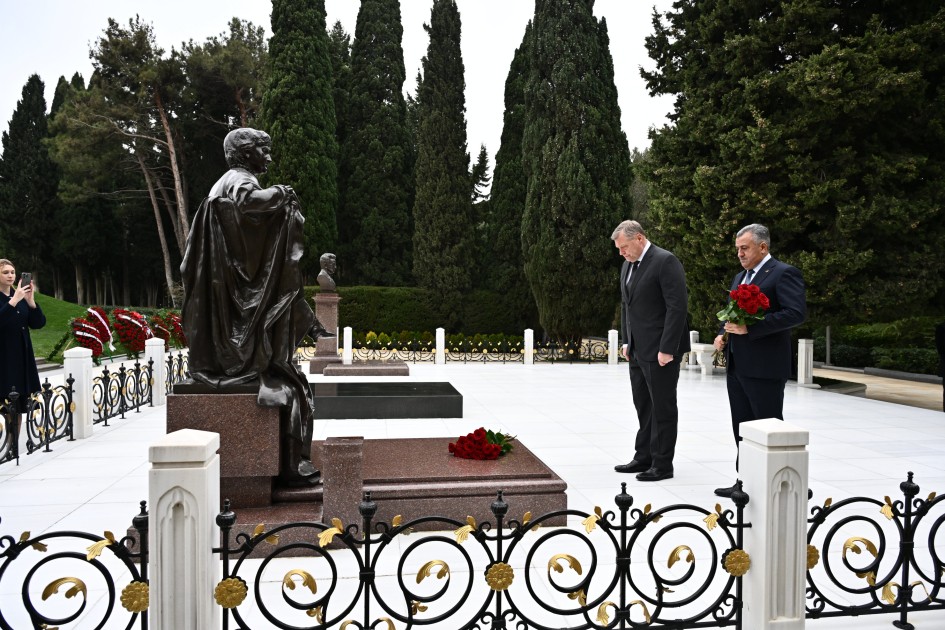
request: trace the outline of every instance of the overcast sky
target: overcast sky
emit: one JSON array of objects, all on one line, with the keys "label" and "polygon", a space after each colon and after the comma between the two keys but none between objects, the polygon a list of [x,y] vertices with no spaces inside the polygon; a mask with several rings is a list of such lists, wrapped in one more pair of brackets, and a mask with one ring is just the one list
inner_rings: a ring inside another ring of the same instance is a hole
[{"label": "overcast sky", "polygon": [[[166,0],[159,2],[135,2],[127,0],[0,0],[0,131],[5,131],[28,77],[36,72],[45,83],[48,109],[58,77],[80,72],[87,81],[93,71],[88,53],[91,43],[101,36],[110,16],[124,24],[137,13],[152,25],[158,44],[167,51],[190,39],[200,42],[224,31],[233,15],[264,27],[269,38],[271,3],[263,0]],[[492,158],[499,147],[504,107],[504,84],[515,48],[521,41],[526,23],[534,14],[534,0],[457,0],[462,20],[462,50],[466,73],[468,144],[473,160],[483,142]],[[653,68],[644,48],[644,37],[651,32],[650,16],[654,6],[661,11],[670,10],[673,0],[595,0],[595,15],[607,18],[623,125],[631,149],[648,147],[648,128],[663,125],[672,106],[672,97],[650,98],[639,74],[639,67]],[[401,0],[407,84],[404,91],[414,93],[416,75],[429,40],[421,25],[429,20],[432,0]],[[329,27],[337,20],[353,35],[360,2],[356,0],[326,0]]]}]

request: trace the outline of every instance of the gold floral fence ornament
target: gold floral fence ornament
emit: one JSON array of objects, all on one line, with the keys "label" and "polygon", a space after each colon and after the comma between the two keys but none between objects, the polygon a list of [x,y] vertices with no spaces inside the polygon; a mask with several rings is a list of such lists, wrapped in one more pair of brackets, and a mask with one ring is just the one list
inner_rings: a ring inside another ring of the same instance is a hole
[{"label": "gold floral fence ornament", "polygon": [[248,588],[246,582],[242,579],[238,577],[231,577],[223,580],[218,584],[214,591],[215,602],[224,608],[231,609],[240,605],[245,599],[248,592]]},{"label": "gold floral fence ornament", "polygon": [[514,578],[514,572],[511,566],[505,563],[497,562],[488,569],[485,579],[490,588],[495,591],[504,591],[510,586]]},{"label": "gold floral fence ornament", "polygon": [[751,562],[749,554],[742,549],[734,548],[728,550],[723,556],[722,560],[723,568],[730,574],[735,577],[740,577],[745,575],[750,568]]},{"label": "gold floral fence ornament", "polygon": [[147,583],[139,581],[133,581],[124,588],[120,597],[120,601],[123,607],[128,611],[132,613],[141,613],[148,609],[149,605],[149,587]]}]

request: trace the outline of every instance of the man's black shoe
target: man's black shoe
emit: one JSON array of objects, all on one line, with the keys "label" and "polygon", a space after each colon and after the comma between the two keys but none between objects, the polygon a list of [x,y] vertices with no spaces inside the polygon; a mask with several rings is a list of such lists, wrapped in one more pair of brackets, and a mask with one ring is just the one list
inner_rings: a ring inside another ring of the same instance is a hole
[{"label": "man's black shoe", "polygon": [[673,470],[662,470],[652,467],[647,470],[637,475],[636,479],[640,481],[658,481],[671,478],[673,477]]},{"label": "man's black shoe", "polygon": [[640,473],[649,469],[651,465],[648,463],[644,463],[634,459],[626,464],[621,464],[614,467],[615,471],[621,473]]},{"label": "man's black shoe", "polygon": [[717,496],[726,498],[730,498],[736,489],[736,485],[729,487],[717,488],[714,492]]}]

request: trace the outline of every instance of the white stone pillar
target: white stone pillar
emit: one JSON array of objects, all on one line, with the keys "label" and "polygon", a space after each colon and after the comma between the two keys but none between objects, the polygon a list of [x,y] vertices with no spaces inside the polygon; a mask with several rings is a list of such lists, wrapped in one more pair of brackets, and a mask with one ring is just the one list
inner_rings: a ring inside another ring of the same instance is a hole
[{"label": "white stone pillar", "polygon": [[809,385],[813,384],[813,339],[798,339],[798,366],[797,381],[798,385]]},{"label": "white stone pillar", "polygon": [[618,345],[618,335],[617,331],[612,329],[608,331],[608,365],[616,365],[618,361],[619,346]]},{"label": "white stone pillar", "polygon": [[353,362],[353,342],[352,327],[345,327],[344,331],[342,355],[342,361],[343,365],[351,365]]},{"label": "white stone pillar", "polygon": [[744,618],[743,627],[755,630],[804,630],[805,623],[806,550],[809,454],[806,449],[809,439],[808,431],[776,418],[741,423],[740,472],[744,490],[750,497],[744,514],[751,527],[744,530],[744,546],[751,559],[751,566],[743,581]]},{"label": "white stone pillar", "polygon": [[[698,354],[690,350],[687,363],[685,367],[690,370],[700,369],[698,363]],[[690,341],[690,346],[692,347],[699,342],[699,332],[696,330],[689,331]]]},{"label": "white stone pillar", "polygon": [[153,361],[152,368],[152,401],[154,406],[160,406],[166,404],[166,364],[165,343],[163,339],[157,338],[150,338],[145,341],[145,350],[143,366],[146,367],[149,360]]},{"label": "white stone pillar", "polygon": [[220,508],[220,461],[217,453],[220,443],[219,434],[185,428],[169,434],[150,446],[149,499],[150,503],[149,524],[151,558],[150,609],[152,627],[180,630],[203,630],[221,627],[221,609],[215,602],[213,592],[221,577],[221,565],[212,550],[219,542],[219,531],[214,520]]},{"label": "white stone pillar", "polygon": [[436,343],[435,354],[435,364],[444,365],[446,361],[446,354],[445,331],[443,328],[437,328],[435,332],[436,337],[435,338]]},{"label": "white stone pillar", "polygon": [[533,329],[525,329],[524,334],[524,365],[532,365],[534,362],[534,333]]},{"label": "white stone pillar", "polygon": [[72,385],[74,410],[73,415],[73,436],[77,439],[84,439],[92,436],[93,429],[92,406],[92,389],[93,371],[92,350],[82,347],[75,347],[67,350],[63,353],[64,361],[64,378],[71,376],[74,380]]}]

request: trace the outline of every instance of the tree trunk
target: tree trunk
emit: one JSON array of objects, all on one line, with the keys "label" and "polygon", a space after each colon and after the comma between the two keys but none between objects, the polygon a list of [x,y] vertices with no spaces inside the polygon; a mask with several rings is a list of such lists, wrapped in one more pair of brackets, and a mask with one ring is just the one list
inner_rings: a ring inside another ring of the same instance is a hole
[{"label": "tree trunk", "polygon": [[169,295],[173,306],[177,307],[174,290],[173,289],[174,280],[172,272],[168,246],[160,214],[160,210],[155,192],[153,181],[150,173],[141,156],[136,154],[136,156],[147,186],[155,218],[158,235],[162,253],[165,274],[165,278]]},{"label": "tree trunk", "polygon": [[84,280],[84,266],[80,263],[75,261],[74,266],[75,270],[76,292],[76,302],[81,305],[86,305],[86,294]]},{"label": "tree trunk", "polygon": [[174,229],[174,233],[178,248],[179,254],[183,256],[186,244],[186,240],[184,236],[182,227],[177,219],[176,213],[173,202],[167,194],[167,187],[160,185],[156,187],[163,201],[165,210],[169,218]]},{"label": "tree trunk", "polygon": [[186,242],[189,232],[189,222],[187,214],[187,207],[182,180],[178,164],[176,146],[167,116],[159,92],[155,90],[155,103],[166,137],[169,161],[174,180],[177,205],[178,220],[182,229],[183,240]]}]

